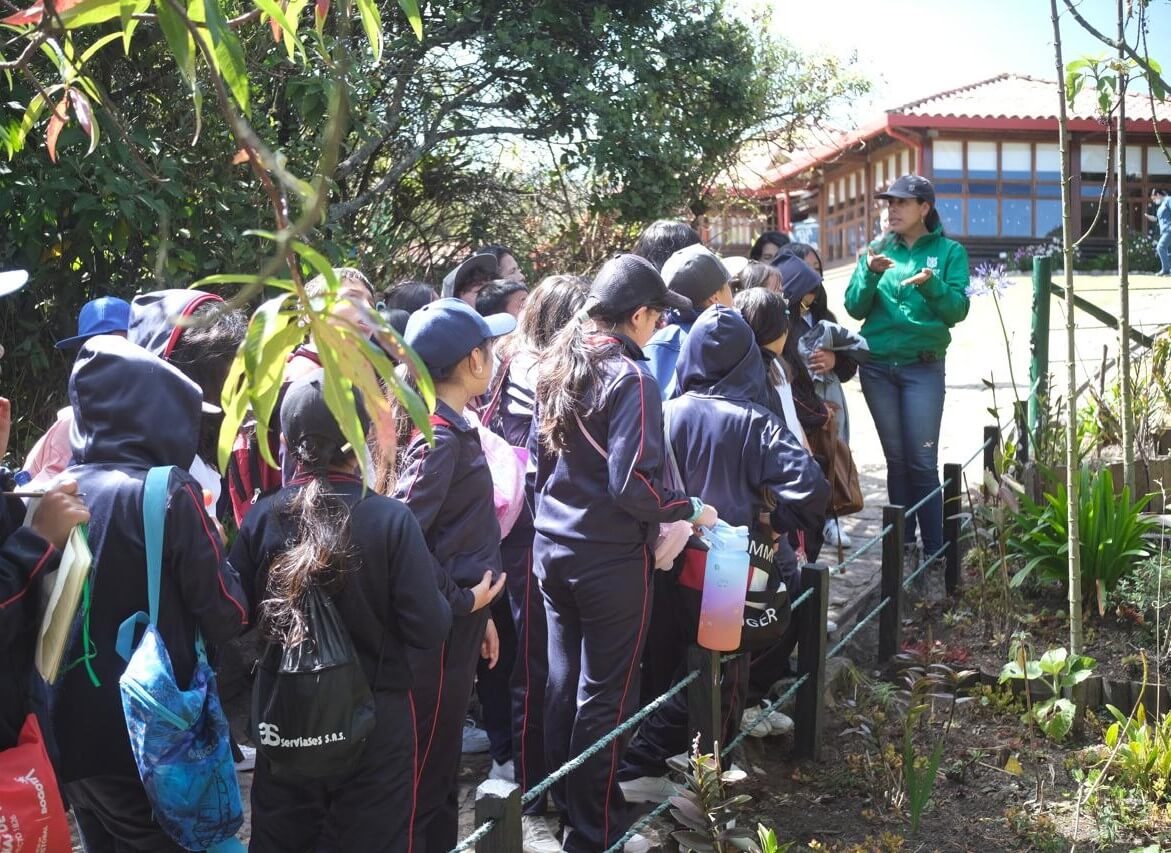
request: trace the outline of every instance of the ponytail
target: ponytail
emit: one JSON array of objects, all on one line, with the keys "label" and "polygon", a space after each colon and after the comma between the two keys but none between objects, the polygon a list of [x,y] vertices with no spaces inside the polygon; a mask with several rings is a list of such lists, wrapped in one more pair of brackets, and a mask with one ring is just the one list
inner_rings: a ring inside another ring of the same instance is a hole
[{"label": "ponytail", "polygon": [[[591,413],[596,408],[596,400],[588,397],[602,381],[601,363],[621,351],[621,345],[614,340],[594,340],[584,327],[585,318],[580,311],[553,339],[539,361],[535,394],[539,405],[538,438],[548,452],[563,452],[567,446],[567,437],[575,420]],[[629,321],[634,311],[621,318],[609,316],[596,307],[587,318],[604,326],[614,327]]]},{"label": "ponytail", "polygon": [[261,634],[270,640],[291,646],[304,641],[308,627],[302,604],[309,588],[323,576],[327,582],[339,579],[345,567],[350,546],[350,509],[344,501],[330,490],[323,469],[317,472],[311,481],[295,493],[282,510],[282,517],[297,528],[293,541],[272,563],[269,569],[267,588],[269,595],[259,606]]},{"label": "ponytail", "polygon": [[929,232],[933,232],[938,228],[942,228],[942,220],[934,204],[933,203],[931,209],[924,219],[924,225]]}]

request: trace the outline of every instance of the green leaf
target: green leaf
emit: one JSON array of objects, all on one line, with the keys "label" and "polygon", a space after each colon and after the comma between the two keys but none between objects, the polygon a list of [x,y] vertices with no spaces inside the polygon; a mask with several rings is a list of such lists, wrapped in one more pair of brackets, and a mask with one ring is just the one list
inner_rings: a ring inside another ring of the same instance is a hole
[{"label": "green leaf", "polygon": [[403,11],[407,18],[417,39],[422,42],[423,36],[423,31],[421,11],[417,0],[398,0],[399,7]]},{"label": "green leaf", "polygon": [[247,413],[248,397],[245,370],[244,348],[242,345],[230,367],[221,395],[221,407],[224,413],[218,440],[218,460],[220,470],[226,471],[236,437]]},{"label": "green leaf", "polygon": [[356,0],[363,28],[370,43],[375,62],[380,61],[383,48],[382,25],[380,12],[374,0]]},{"label": "green leaf", "polygon": [[195,75],[195,44],[181,13],[171,5],[171,0],[155,0],[155,9],[160,27],[178,67],[181,75],[190,88],[197,111],[195,139],[199,137],[199,111],[201,99]]},{"label": "green leaf", "polygon": [[[246,115],[250,112],[249,99],[249,82],[242,48],[235,34],[229,27],[219,0],[202,0],[210,39],[217,68],[240,108]],[[193,6],[199,0],[193,0]]]},{"label": "green leaf", "polygon": [[66,29],[75,29],[91,26],[117,18],[120,14],[120,0],[81,0],[83,1],[58,13]]},{"label": "green leaf", "polygon": [[[283,41],[286,47],[289,59],[293,59],[295,51],[299,51],[303,58],[307,57],[305,47],[296,34],[296,27],[293,22],[297,17],[290,19],[277,3],[272,0],[255,0],[257,7],[277,23],[283,33]],[[295,10],[292,3],[288,9],[296,15],[305,4],[301,3],[300,7]]]},{"label": "green leaf", "polygon": [[1063,647],[1046,651],[1042,656],[1039,662],[1040,669],[1045,673],[1049,675],[1059,675],[1065,670],[1068,657],[1068,651]]}]

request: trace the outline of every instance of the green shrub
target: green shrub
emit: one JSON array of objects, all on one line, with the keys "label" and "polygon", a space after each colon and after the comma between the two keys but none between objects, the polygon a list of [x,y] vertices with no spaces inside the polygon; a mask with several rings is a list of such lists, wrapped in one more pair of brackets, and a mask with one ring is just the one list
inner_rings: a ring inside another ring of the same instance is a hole
[{"label": "green shrub", "polygon": [[[1106,595],[1150,552],[1143,536],[1156,528],[1156,521],[1140,517],[1150,498],[1149,494],[1132,503],[1128,487],[1116,496],[1110,471],[1090,472],[1086,467],[1079,471],[1079,499],[1078,516],[1082,588],[1085,599],[1096,596],[1099,614],[1105,613]],[[1024,566],[1013,576],[1012,585],[1019,586],[1036,571],[1046,578],[1065,581],[1068,573],[1068,499],[1065,485],[1060,485],[1055,496],[1046,494],[1044,503],[1036,503],[1024,495],[1009,540],[1009,549],[1024,560]]]},{"label": "green shrub", "polygon": [[1137,564],[1132,572],[1121,578],[1111,597],[1111,602],[1116,606],[1119,617],[1130,621],[1143,628],[1149,640],[1154,641],[1155,627],[1171,615],[1171,555],[1161,553]]}]

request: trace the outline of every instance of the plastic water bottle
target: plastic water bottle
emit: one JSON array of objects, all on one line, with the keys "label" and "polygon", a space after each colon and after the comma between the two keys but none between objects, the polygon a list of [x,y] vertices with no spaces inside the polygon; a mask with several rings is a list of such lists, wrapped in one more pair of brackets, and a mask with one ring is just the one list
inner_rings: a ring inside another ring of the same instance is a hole
[{"label": "plastic water bottle", "polygon": [[703,538],[709,546],[701,602],[697,643],[702,647],[717,651],[735,651],[740,645],[744,614],[745,600],[749,577],[749,535],[747,526],[733,527],[719,520],[714,528],[704,533]]}]

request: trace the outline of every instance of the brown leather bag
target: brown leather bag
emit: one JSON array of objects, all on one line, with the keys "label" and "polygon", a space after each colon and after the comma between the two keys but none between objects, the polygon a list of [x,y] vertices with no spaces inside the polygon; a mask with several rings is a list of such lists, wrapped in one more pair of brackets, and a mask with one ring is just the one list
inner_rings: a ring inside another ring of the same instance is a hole
[{"label": "brown leather bag", "polygon": [[836,518],[857,513],[863,509],[864,501],[859,475],[848,446],[839,436],[836,424],[837,406],[826,402],[828,417],[822,428],[810,431],[807,436],[814,454],[824,460],[826,476],[831,486],[831,498],[829,508],[829,515]]}]

